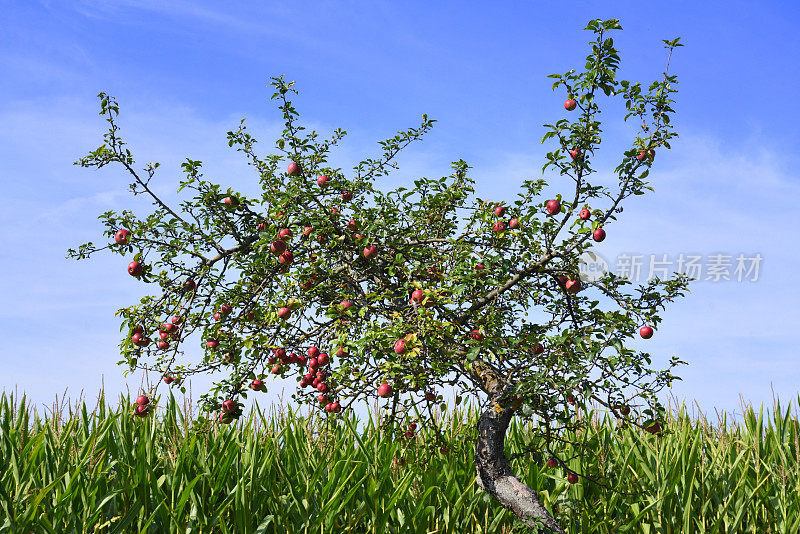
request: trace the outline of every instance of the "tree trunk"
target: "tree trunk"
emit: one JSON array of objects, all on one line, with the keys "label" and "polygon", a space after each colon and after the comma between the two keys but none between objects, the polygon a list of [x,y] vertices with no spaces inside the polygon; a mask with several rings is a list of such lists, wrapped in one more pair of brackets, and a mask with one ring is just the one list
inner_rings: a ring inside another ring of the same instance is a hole
[{"label": "tree trunk", "polygon": [[504,443],[506,432],[514,412],[511,407],[503,408],[495,400],[481,415],[478,422],[478,437],[476,443],[475,463],[477,472],[477,484],[495,498],[502,506],[511,511],[522,521],[530,526],[534,526],[539,518],[553,533],[566,534],[540,501],[538,494],[518,479],[513,473],[504,452]]}]

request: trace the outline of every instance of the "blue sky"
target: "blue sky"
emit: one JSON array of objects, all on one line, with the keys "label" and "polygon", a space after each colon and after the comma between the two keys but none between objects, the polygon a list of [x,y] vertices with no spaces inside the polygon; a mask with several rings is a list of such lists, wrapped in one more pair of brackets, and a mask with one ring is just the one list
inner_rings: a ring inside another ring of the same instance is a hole
[{"label": "blue sky", "polygon": [[[350,133],[332,162],[345,169],[377,151],[376,141],[418,124],[422,112],[439,121],[425,141],[403,154],[400,171],[384,184],[392,188],[420,176],[439,177],[450,173],[449,162],[463,157],[472,166],[478,197],[512,199],[523,180],[539,176],[547,146],[539,144],[546,123],[562,118],[564,94],[551,92],[548,74],[581,68],[591,34],[581,30],[591,18],[619,18],[624,29],[613,37],[622,55],[621,77],[647,83],[658,78],[667,58],[660,39],[680,37],[685,45],[674,54],[670,69],[680,80],[674,124],[679,134],[671,151],[659,151],[651,177],[656,193],[631,199],[619,221],[606,227],[609,236],[597,251],[612,262],[620,253],[644,255],[762,255],[758,281],[697,282],[688,296],[667,311],[654,339],[636,344],[664,363],[674,353],[687,362],[672,393],[716,419],[715,412],[740,413],[740,399],[770,408],[773,398],[796,402],[800,373],[796,335],[798,290],[791,277],[800,264],[800,255],[790,239],[800,197],[797,62],[800,52],[796,31],[800,4],[781,2],[571,2],[568,7],[550,2],[436,2],[285,2],[267,8],[259,3],[95,1],[1,2],[6,26],[0,37],[0,174],[6,204],[0,214],[0,334],[4,366],[0,379],[2,389],[25,391],[36,405],[49,405],[58,393],[94,399],[103,379],[108,396],[140,387],[141,375],[123,378],[118,362],[119,325],[113,312],[138,300],[144,288],[125,273],[126,260],[108,254],[84,263],[65,259],[65,250],[87,241],[101,241],[97,214],[110,209],[148,209],[127,194],[127,179],[118,169],[86,170],[71,163],[100,144],[105,124],[98,115],[97,92],[107,91],[120,101],[122,133],[139,162],[160,161],[157,190],[172,199],[184,158],[202,159],[207,177],[250,194],[258,190],[253,172],[225,140],[243,116],[266,151],[282,128],[266,84],[270,76],[285,74],[302,92],[295,102],[307,126],[326,133],[339,126]],[[609,162],[630,141],[631,127],[609,111],[604,128]],[[194,398],[206,390],[207,378],[193,381]],[[281,391],[277,382],[261,403],[263,407]],[[609,178],[613,165],[598,174]]]}]

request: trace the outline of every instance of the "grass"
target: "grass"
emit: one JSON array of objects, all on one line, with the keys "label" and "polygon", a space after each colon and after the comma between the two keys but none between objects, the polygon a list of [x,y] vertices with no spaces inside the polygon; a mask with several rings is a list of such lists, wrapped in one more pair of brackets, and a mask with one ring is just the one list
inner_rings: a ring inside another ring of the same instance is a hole
[{"label": "grass", "polygon": [[[188,406],[179,407],[173,398],[163,400],[155,418],[137,419],[130,414],[131,399],[122,397],[119,409],[111,410],[102,395],[91,413],[84,403],[42,418],[22,400],[2,392],[0,402],[0,533],[121,533],[126,532],[180,533],[493,533],[530,532],[477,488],[471,452],[477,411],[470,407],[438,415],[452,448],[445,456],[424,427],[411,439],[390,437],[374,419],[359,422],[352,416],[320,417],[281,407],[256,412],[229,427],[191,416]],[[592,454],[572,454],[579,451],[568,446],[558,453],[571,470],[609,475],[615,487],[641,490],[640,494],[622,495],[584,479],[569,486],[563,468],[545,468],[546,455],[525,453],[511,463],[518,475],[539,493],[548,507],[571,533],[800,533],[800,422],[776,403],[770,417],[747,408],[741,425],[728,427],[724,417],[716,428],[703,418],[693,423],[682,405],[668,423],[669,432],[659,438],[634,428],[620,428],[601,411],[585,410],[579,415],[592,421],[583,438]],[[507,453],[519,453],[521,444],[536,439],[533,429],[514,420],[509,430]]]}]

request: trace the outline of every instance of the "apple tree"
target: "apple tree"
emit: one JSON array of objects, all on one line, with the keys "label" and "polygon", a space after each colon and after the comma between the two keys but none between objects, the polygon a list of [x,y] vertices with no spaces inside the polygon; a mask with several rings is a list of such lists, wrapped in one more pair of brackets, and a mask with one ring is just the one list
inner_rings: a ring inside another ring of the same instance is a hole
[{"label": "apple tree", "polygon": [[[579,277],[579,257],[605,240],[628,198],[652,190],[647,179],[657,151],[669,148],[676,77],[667,73],[647,87],[615,78],[620,58],[609,33],[622,29],[617,20],[595,20],[585,27],[594,34],[584,71],[553,74],[553,89],[565,92],[563,117],[548,125],[542,142],[555,145],[545,158],[542,174],[550,173],[562,194],[543,199],[544,178],[524,180],[515,199],[476,199],[465,160],[454,161],[449,177],[416,179],[413,187],[381,192],[375,182],[396,169],[399,152],[425,135],[435,122],[423,114],[421,124],[380,142],[379,155],[365,159],[346,172],[328,165],[329,153],[347,132],[337,129],[326,139],[303,127],[290,98],[297,90],[281,76],[271,81],[286,126],[271,155],[259,156],[243,121],[228,136],[228,144],[244,154],[257,173],[261,194],[250,197],[203,178],[201,161],[185,160],[179,187],[180,204],[171,207],[151,186],[159,163],[139,169],[119,133],[117,101],[100,92],[101,112],[109,125],[104,144],[75,163],[89,168],[120,164],[131,177],[130,192],[149,197],[154,208],[148,215],[110,211],[100,216],[109,245],[84,244],[68,255],[80,259],[105,249],[130,259],[127,272],[150,288],[138,304],[119,310],[124,336],[120,346],[128,371],[147,370],[178,387],[191,374],[221,372],[223,376],[202,398],[203,407],[228,424],[240,416],[247,390],[263,390],[270,374],[297,379],[296,402],[313,404],[333,418],[356,403],[382,397],[392,417],[420,408],[430,416],[439,405],[443,386],[454,387],[459,398],[471,396],[481,404],[474,457],[478,484],[526,524],[542,523],[553,532],[564,532],[533,490],[514,476],[504,450],[505,433],[513,416],[536,421],[540,456],[566,470],[570,484],[584,478],[600,483],[604,473],[575,473],[561,452],[568,431],[579,431],[588,422],[573,416],[570,405],[598,402],[626,423],[655,434],[662,433],[666,413],[655,394],[678,377],[670,371],[682,362],[673,356],[666,370],[651,369],[651,355],[625,346],[637,337],[651,338],[665,304],[684,294],[690,280],[679,274],[669,280],[653,279],[634,287],[628,279],[609,273],[590,281]],[[626,120],[633,118],[640,129],[618,160],[615,183],[593,183],[594,159],[601,143],[600,100],[623,100]],[[179,363],[187,346],[203,357],[194,364]],[[440,435],[432,446],[444,454],[461,444],[445,442]],[[145,396],[134,414],[145,417],[150,410]],[[664,40],[670,55],[681,43]]]}]

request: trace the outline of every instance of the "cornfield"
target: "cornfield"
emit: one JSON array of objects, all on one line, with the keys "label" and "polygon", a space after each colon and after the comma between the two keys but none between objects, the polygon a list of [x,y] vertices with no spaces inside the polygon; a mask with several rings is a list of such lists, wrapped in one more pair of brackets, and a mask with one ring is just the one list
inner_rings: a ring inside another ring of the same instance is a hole
[{"label": "cornfield", "polygon": [[[462,437],[473,432],[478,413],[474,406],[438,413],[445,434],[459,440],[448,452],[422,445],[433,442],[424,426],[410,440],[388,436],[375,416],[359,422],[352,414],[322,417],[285,407],[272,408],[266,415],[258,409],[229,427],[197,417],[170,397],[154,416],[138,420],[131,415],[131,400],[123,396],[116,411],[108,407],[102,395],[91,413],[84,403],[42,419],[22,400],[3,392],[0,396],[0,532],[5,533],[263,533],[494,533],[533,532],[492,501],[475,483],[471,441]],[[511,463],[520,478],[538,491],[544,502],[570,533],[800,533],[800,424],[776,403],[771,418],[746,407],[742,424],[729,428],[724,418],[716,428],[701,419],[693,423],[682,405],[667,425],[669,432],[659,437],[632,427],[620,427],[602,411],[585,409],[581,415],[591,421],[584,439],[598,453],[570,459],[569,467],[579,472],[597,471],[613,475],[614,485],[639,488],[639,493],[622,495],[585,479],[569,485],[561,468],[548,468],[538,453],[523,453]],[[532,434],[528,426],[514,420],[508,432],[507,453],[513,456]]]}]

